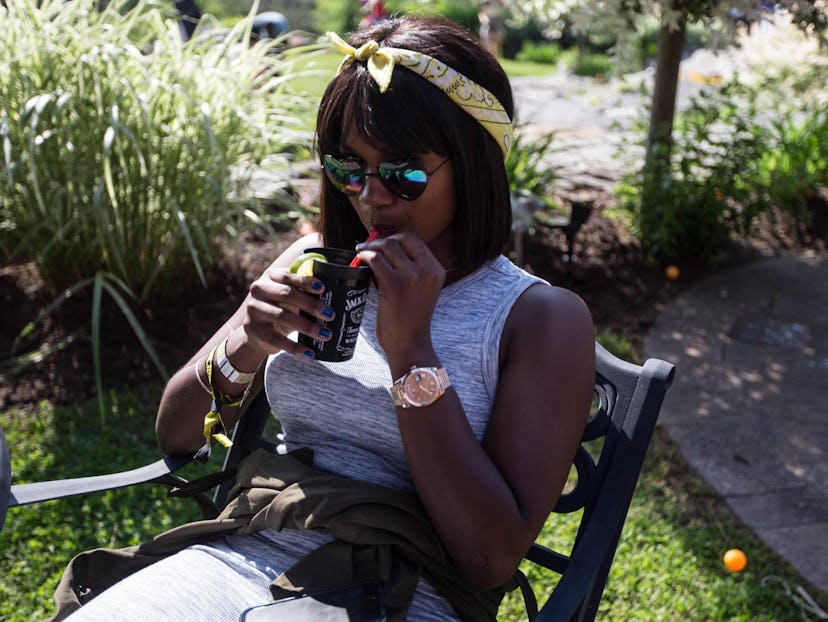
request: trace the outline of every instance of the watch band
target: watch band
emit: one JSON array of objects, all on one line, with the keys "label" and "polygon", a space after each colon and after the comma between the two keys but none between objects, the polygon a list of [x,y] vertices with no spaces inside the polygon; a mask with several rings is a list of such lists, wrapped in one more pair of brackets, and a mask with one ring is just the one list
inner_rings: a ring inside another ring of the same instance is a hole
[{"label": "watch band", "polygon": [[216,353],[216,365],[221,374],[227,378],[230,382],[241,384],[249,384],[254,378],[257,372],[242,372],[236,369],[229,360],[226,355],[226,346],[227,338],[219,344]]}]

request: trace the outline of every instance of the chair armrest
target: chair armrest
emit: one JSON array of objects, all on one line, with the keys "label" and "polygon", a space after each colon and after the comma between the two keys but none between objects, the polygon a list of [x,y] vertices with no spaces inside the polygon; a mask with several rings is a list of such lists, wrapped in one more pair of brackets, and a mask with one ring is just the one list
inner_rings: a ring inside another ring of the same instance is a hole
[{"label": "chair armrest", "polygon": [[7,444],[4,433],[0,426],[0,531],[2,529],[9,503],[11,472],[10,465],[10,458]]},{"label": "chair armrest", "polygon": [[103,491],[137,484],[163,480],[172,473],[192,462],[192,455],[168,456],[151,464],[131,470],[110,474],[60,480],[13,485],[11,486],[8,506],[11,507],[77,495]]}]

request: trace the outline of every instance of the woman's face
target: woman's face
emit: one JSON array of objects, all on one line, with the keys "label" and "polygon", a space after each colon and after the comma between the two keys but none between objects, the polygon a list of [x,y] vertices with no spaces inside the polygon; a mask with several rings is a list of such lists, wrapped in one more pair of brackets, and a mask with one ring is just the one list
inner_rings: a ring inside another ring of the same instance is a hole
[{"label": "woman's face", "polygon": [[456,234],[453,225],[457,208],[455,197],[454,173],[451,161],[433,151],[421,154],[401,153],[372,147],[358,132],[352,131],[344,138],[339,157],[359,162],[367,173],[376,173],[378,165],[383,162],[394,162],[414,158],[424,165],[427,171],[436,171],[430,175],[424,192],[414,200],[405,200],[395,195],[384,187],[377,176],[369,175],[360,194],[349,199],[359,218],[368,231],[377,230],[383,237],[398,232],[412,232],[428,245],[435,257],[448,269],[454,265],[456,254]]}]

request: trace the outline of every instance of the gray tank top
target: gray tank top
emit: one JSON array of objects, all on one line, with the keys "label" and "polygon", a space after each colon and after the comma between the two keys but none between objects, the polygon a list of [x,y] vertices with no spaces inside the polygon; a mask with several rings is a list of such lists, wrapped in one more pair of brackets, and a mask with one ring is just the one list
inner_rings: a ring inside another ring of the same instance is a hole
[{"label": "gray tank top", "polygon": [[[395,409],[388,390],[393,381],[382,349],[377,342],[375,331],[378,299],[376,289],[371,287],[354,356],[347,362],[327,363],[281,353],[270,357],[266,365],[265,387],[269,401],[282,425],[282,451],[289,451],[303,446],[314,450],[314,465],[337,474],[399,489],[414,489],[397,426]],[[543,281],[512,264],[507,258],[500,256],[466,277],[444,288],[439,297],[432,320],[432,339],[437,353],[463,405],[466,416],[478,440],[482,440],[488,425],[499,377],[498,360],[502,330],[513,304],[529,286]],[[265,532],[261,533],[255,544],[238,537],[227,538],[233,548],[254,560],[267,555],[269,566],[288,565],[331,538],[318,532]],[[451,619],[453,615],[445,602],[422,581],[409,619]],[[277,549],[281,561],[272,559]],[[262,539],[270,545],[264,552]]]},{"label": "gray tank top", "polygon": [[[409,489],[413,487],[397,426],[395,408],[387,388],[393,383],[384,353],[377,341],[375,332],[378,297],[376,289],[371,287],[354,356],[348,362],[326,363],[280,353],[268,361],[265,385],[269,401],[282,425],[286,451],[305,446],[314,450],[314,465],[338,474],[396,488]],[[527,287],[539,281],[501,256],[465,278],[445,288],[439,297],[432,321],[432,339],[437,353],[464,407],[467,418],[478,440],[482,440],[487,427],[499,376],[498,359],[502,329],[513,304]]]}]

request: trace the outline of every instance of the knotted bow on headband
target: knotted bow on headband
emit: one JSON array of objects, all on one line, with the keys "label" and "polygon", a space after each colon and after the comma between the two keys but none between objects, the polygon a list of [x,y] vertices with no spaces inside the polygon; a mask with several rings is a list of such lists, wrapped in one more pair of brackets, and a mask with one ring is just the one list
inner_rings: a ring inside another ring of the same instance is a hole
[{"label": "knotted bow on headband", "polygon": [[496,139],[502,150],[505,160],[511,146],[513,130],[511,120],[503,107],[494,95],[484,88],[442,62],[428,55],[405,49],[379,46],[375,41],[368,41],[357,49],[345,42],[333,32],[327,32],[326,35],[339,52],[345,55],[337,71],[337,75],[354,60],[365,62],[369,73],[377,84],[381,93],[385,92],[390,83],[394,68],[398,64],[418,74],[439,88],[453,101],[474,118]]}]

